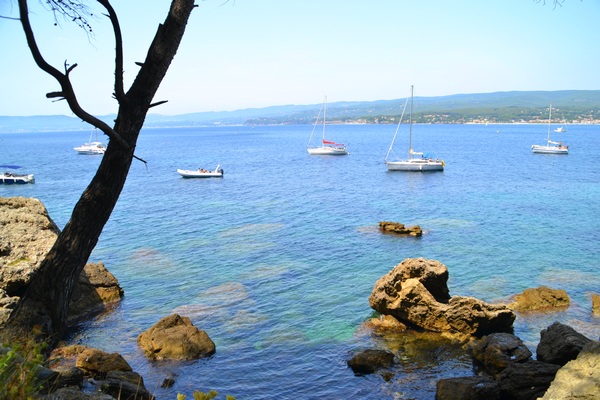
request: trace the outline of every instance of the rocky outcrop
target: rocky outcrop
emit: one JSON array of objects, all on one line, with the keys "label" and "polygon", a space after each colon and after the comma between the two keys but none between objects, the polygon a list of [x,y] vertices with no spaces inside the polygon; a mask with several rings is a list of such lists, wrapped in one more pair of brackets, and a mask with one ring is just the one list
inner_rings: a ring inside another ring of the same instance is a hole
[{"label": "rocky outcrop", "polygon": [[156,324],[138,336],[138,344],[142,349],[148,358],[157,360],[166,359],[191,360],[210,356],[215,353],[215,345],[205,331],[200,330],[191,323],[190,319],[186,317],[182,317],[177,314],[173,314],[159,320]]},{"label": "rocky outcrop", "polygon": [[[39,264],[55,242],[60,230],[52,220],[43,204],[37,199],[20,197],[12,198],[0,198],[0,327],[4,324],[23,294],[30,279],[37,269]],[[97,313],[109,308],[123,296],[123,292],[114,276],[108,272],[102,263],[86,265],[80,276],[79,281],[75,288],[70,306],[68,323],[73,323],[83,318]]]},{"label": "rocky outcrop", "polygon": [[585,346],[579,354],[576,359],[569,362],[559,370],[550,386],[542,398],[544,400],[595,400],[600,398],[600,342],[592,341]]},{"label": "rocky outcrop", "polygon": [[592,306],[592,313],[595,315],[600,315],[600,295],[593,293],[591,294]]},{"label": "rocky outcrop", "polygon": [[376,350],[372,349],[363,351],[354,355],[351,359],[347,361],[348,366],[352,369],[355,374],[359,375],[370,374],[380,369],[389,367],[393,364],[394,356],[391,352],[384,350]]},{"label": "rocky outcrop", "polygon": [[572,328],[558,322],[556,322],[547,328],[541,331],[540,340],[536,351],[538,360],[562,366],[568,362],[575,359],[584,347],[586,345],[592,341]]},{"label": "rocky outcrop", "polygon": [[448,273],[447,267],[437,261],[420,258],[418,259],[406,259],[387,274],[377,281],[369,298],[370,307],[382,314],[391,315],[400,321],[428,330],[438,332],[453,332],[470,335],[481,335],[492,332],[505,331],[510,330],[516,315],[505,306],[486,303],[476,298],[458,296],[450,297],[447,285]]},{"label": "rocky outcrop", "polygon": [[514,301],[507,306],[518,312],[541,311],[545,311],[557,309],[563,309],[568,307],[570,303],[570,299],[565,291],[560,289],[552,289],[545,286],[541,286],[539,287],[526,289],[520,294],[514,296]]},{"label": "rocky outcrop", "polygon": [[512,334],[506,333],[494,333],[483,337],[477,341],[469,344],[468,349],[471,353],[473,357],[489,375],[496,376],[513,363],[523,363],[531,360],[532,353],[522,341],[522,340]]},{"label": "rocky outcrop", "polygon": [[0,326],[5,322],[23,294],[27,284],[41,261],[54,243],[60,231],[57,226],[52,220],[43,204],[37,199],[20,197],[12,198],[0,198]]},{"label": "rocky outcrop", "polygon": [[397,235],[422,236],[423,231],[419,225],[408,227],[401,223],[396,222],[384,221],[379,221],[379,229],[384,233],[396,234]]}]

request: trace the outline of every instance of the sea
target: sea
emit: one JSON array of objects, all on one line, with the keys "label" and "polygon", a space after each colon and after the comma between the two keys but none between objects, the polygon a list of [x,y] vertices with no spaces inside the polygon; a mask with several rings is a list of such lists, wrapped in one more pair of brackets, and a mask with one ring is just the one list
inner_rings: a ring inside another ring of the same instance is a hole
[{"label": "sea", "polygon": [[[448,267],[450,295],[473,296],[488,302],[506,302],[525,289],[542,286],[566,290],[572,302],[567,310],[517,316],[513,329],[534,354],[542,330],[557,320],[598,341],[600,317],[591,315],[591,294],[600,290],[600,125],[568,125],[568,132],[551,136],[569,145],[569,155],[532,154],[531,144],[545,144],[549,127],[543,124],[418,125],[413,126],[413,148],[445,161],[445,171],[429,173],[388,172],[384,162],[397,126],[389,125],[328,125],[326,138],[348,145],[349,156],[310,156],[305,149],[313,126],[225,126],[142,129],[135,155],[147,162],[134,161],[121,197],[89,261],[103,262],[118,280],[126,295],[117,308],[75,328],[65,341],[120,353],[144,379],[146,387],[159,399],[175,399],[178,393],[192,398],[193,391],[217,390],[219,399],[229,395],[239,399],[433,399],[438,379],[474,375],[474,363],[460,346],[440,343],[435,334],[377,336],[364,323],[376,316],[367,301],[376,281],[405,259],[421,257],[437,260]],[[35,184],[0,186],[0,197],[38,197],[61,229],[100,162],[101,156],[79,155],[72,149],[87,141],[90,131],[0,133],[0,164],[21,164],[21,171],[35,174]],[[137,336],[162,318],[174,313],[189,317],[195,326],[207,332],[217,347],[211,358],[182,362],[146,360],[137,344]],[[355,353],[368,349],[389,349],[397,357],[388,374],[355,375],[346,363]],[[378,231],[379,220],[422,226],[422,238],[385,235]],[[224,178],[182,179],[176,169],[215,169],[220,164]],[[403,157],[408,153],[408,133],[402,125],[391,153]],[[175,379],[173,387],[160,387],[166,377]]]}]

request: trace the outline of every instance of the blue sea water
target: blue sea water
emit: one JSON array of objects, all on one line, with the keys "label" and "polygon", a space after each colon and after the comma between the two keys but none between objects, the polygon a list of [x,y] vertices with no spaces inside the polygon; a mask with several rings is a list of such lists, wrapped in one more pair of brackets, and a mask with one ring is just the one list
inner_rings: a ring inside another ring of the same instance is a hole
[{"label": "blue sea water", "polygon": [[[590,293],[600,291],[600,169],[600,126],[574,126],[556,138],[571,146],[569,156],[532,154],[530,145],[545,143],[547,128],[541,125],[415,125],[413,147],[446,160],[444,173],[387,172],[383,162],[396,126],[386,125],[330,125],[327,136],[349,146],[350,155],[339,157],[309,156],[305,149],[312,126],[178,128],[143,130],[135,154],[149,163],[135,161],[116,209],[105,228],[90,261],[103,261],[124,288],[125,298],[117,309],[80,327],[69,340],[123,355],[159,399],[174,399],[177,393],[213,390],[242,399],[434,399],[436,381],[443,377],[472,375],[472,364],[459,348],[428,348],[427,340],[417,339],[427,356],[413,352],[412,347],[369,335],[361,325],[374,315],[367,301],[375,282],[406,257],[433,258],[448,266],[450,295],[473,296],[490,302],[503,301],[529,287],[544,285],[567,290],[572,302],[567,311],[517,317],[515,331],[535,353],[540,331],[555,321],[566,323],[591,338],[599,339],[600,318],[592,316]],[[42,199],[59,228],[64,226],[76,201],[94,174],[100,157],[77,155],[72,148],[87,140],[88,132],[0,134],[0,164],[19,164],[37,177],[35,185],[0,186],[0,197],[24,196]],[[192,362],[148,362],[136,344],[137,335],[173,311],[190,317],[196,326],[206,331],[218,347],[214,357]],[[379,375],[355,376],[345,363],[356,350],[392,347],[398,359],[392,380],[386,381]],[[384,219],[422,227],[426,232],[422,238],[403,238],[379,234],[376,224]],[[182,179],[176,169],[215,168],[219,162],[225,172],[223,179]],[[401,132],[394,150],[404,156],[408,142]],[[176,384],[167,390],[159,386],[166,376],[175,376]]]}]

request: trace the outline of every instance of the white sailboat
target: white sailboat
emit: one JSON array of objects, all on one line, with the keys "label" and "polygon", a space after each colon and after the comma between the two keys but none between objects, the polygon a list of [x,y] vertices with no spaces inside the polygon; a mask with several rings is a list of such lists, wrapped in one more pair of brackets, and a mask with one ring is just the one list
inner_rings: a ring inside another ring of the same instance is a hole
[{"label": "white sailboat", "polygon": [[548,126],[547,141],[546,145],[532,145],[531,148],[533,153],[550,154],[568,154],[568,146],[564,146],[562,142],[556,142],[551,140],[550,134],[551,130],[551,126],[552,106],[550,105],[549,113]]},{"label": "white sailboat", "polygon": [[78,154],[89,155],[104,154],[106,150],[105,146],[102,142],[98,141],[97,134],[96,130],[96,141],[92,141],[93,131],[90,135],[89,142],[85,143],[78,147],[73,148]]},{"label": "white sailboat", "polygon": [[[307,150],[310,155],[345,155],[349,154],[345,145],[331,141],[325,139],[326,119],[327,97],[325,96],[323,104],[315,122],[307,147]],[[323,112],[322,127],[322,136],[320,145],[314,144],[313,137],[321,115],[321,111]]]},{"label": "white sailboat", "polygon": [[402,114],[395,133],[389,148],[385,159],[385,163],[389,171],[418,171],[422,172],[433,171],[444,171],[445,164],[443,160],[429,158],[425,157],[424,153],[414,151],[412,147],[412,127],[413,91],[413,86],[411,85],[409,119],[409,145],[408,158],[403,160],[390,161],[389,159],[390,153],[393,153],[393,146],[401,124],[407,104],[409,99],[407,97]]}]

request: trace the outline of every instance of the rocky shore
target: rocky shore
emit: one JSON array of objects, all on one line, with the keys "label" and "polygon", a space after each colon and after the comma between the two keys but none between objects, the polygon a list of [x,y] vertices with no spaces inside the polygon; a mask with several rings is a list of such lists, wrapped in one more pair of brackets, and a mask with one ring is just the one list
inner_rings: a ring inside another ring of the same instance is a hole
[{"label": "rocky shore", "polygon": [[[569,308],[569,297],[563,290],[544,287],[532,288],[516,295],[507,304],[492,304],[469,296],[451,296],[447,283],[449,275],[448,268],[438,261],[420,258],[404,260],[377,281],[368,300],[376,315],[360,328],[380,337],[414,337],[414,349],[408,352],[408,345],[362,349],[349,356],[347,364],[356,375],[379,374],[384,381],[391,381],[398,371],[394,366],[416,352],[435,351],[435,346],[456,345],[473,361],[473,374],[442,379],[437,382],[436,398],[440,400],[469,399],[600,399],[600,343],[579,333],[569,326],[555,322],[541,332],[535,360],[532,352],[513,332],[512,326],[518,314]],[[42,399],[153,399],[154,395],[145,388],[143,378],[117,353],[75,345],[58,347],[51,352],[44,366],[35,371]],[[53,244],[59,232],[42,203],[35,199],[15,198],[0,198],[0,327],[8,319],[40,261]],[[207,334],[193,325],[188,317],[173,314],[162,318],[138,336],[137,344],[149,360],[191,360],[212,356],[216,351],[215,345]],[[74,325],[83,320],[111,310],[120,301],[124,294],[116,279],[101,262],[86,264],[74,293],[69,314],[69,324]],[[417,231],[386,222],[380,229],[397,234],[418,236]],[[593,294],[591,312],[600,313],[600,297]],[[165,376],[162,386],[168,387],[174,384],[174,377]],[[0,356],[10,351],[0,344]]]}]

